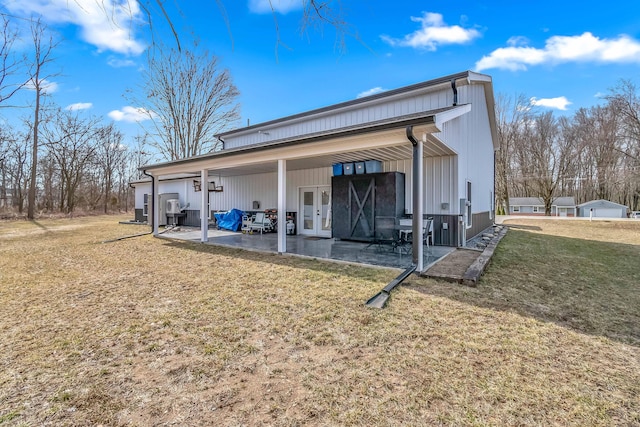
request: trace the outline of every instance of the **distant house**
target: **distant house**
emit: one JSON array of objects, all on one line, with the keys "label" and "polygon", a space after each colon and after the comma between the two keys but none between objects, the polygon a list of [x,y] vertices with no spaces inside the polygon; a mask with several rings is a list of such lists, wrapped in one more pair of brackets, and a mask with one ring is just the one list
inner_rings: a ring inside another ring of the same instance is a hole
[{"label": "distant house", "polygon": [[612,218],[627,218],[628,206],[623,205],[606,200],[599,199],[601,200],[595,200],[584,203],[577,206],[578,210],[578,216],[583,217]]},{"label": "distant house", "polygon": [[[514,198],[510,198],[509,201],[510,215],[530,215],[534,216],[538,215],[543,216],[545,215],[545,205],[543,199],[538,197],[518,197]],[[552,201],[551,212],[551,216],[568,217],[576,216],[576,205],[573,197],[557,197]]]}]

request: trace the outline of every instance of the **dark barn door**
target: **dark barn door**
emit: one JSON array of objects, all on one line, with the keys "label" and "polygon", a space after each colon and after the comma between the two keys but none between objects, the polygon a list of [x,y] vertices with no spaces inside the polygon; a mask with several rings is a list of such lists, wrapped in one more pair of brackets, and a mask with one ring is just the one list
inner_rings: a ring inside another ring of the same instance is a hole
[{"label": "dark barn door", "polygon": [[332,234],[334,238],[349,240],[372,241],[377,234],[381,217],[389,218],[393,228],[394,218],[401,216],[404,210],[404,175],[398,172],[369,174],[333,176],[332,181]]}]

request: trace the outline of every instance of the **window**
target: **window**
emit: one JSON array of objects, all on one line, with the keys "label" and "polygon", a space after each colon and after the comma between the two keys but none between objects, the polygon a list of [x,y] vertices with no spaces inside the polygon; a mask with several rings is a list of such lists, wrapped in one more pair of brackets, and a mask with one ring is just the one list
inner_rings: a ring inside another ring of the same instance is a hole
[{"label": "window", "polygon": [[540,211],[540,210],[539,206],[533,206],[533,213],[539,213]]},{"label": "window", "polygon": [[512,207],[512,212],[517,213],[521,212],[520,211],[520,206],[512,206],[511,209]]},{"label": "window", "polygon": [[466,211],[467,221],[466,225],[469,229],[472,225],[472,207],[471,202],[472,204],[471,189],[471,182],[467,180],[466,185]]},{"label": "window", "polygon": [[149,194],[144,194],[143,197],[143,216],[148,216],[148,204]]}]

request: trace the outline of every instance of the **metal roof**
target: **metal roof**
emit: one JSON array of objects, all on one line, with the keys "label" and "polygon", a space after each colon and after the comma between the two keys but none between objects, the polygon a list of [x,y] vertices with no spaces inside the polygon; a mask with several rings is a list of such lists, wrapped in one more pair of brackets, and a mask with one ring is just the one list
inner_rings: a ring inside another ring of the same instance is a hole
[{"label": "metal roof", "polygon": [[599,200],[594,200],[583,203],[577,206],[581,208],[588,207],[605,207],[614,208],[616,207],[628,209],[628,206],[620,204],[603,199],[597,199]]},{"label": "metal roof", "polygon": [[462,72],[415,84],[395,89],[382,92],[368,96],[300,113],[253,125],[239,128],[221,133],[217,137],[222,139],[226,136],[248,132],[253,132],[259,129],[316,115],[334,111],[363,104],[370,103],[380,100],[386,100],[395,96],[415,91],[422,90],[445,84],[449,84],[453,81],[475,77],[474,80],[481,77],[485,77],[490,79],[489,76],[468,71]]}]

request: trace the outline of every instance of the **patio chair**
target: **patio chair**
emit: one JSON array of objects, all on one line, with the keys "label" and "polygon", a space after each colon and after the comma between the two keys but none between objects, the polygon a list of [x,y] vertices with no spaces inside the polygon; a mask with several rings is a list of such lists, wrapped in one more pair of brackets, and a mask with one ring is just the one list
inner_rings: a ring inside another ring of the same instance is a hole
[{"label": "patio chair", "polygon": [[272,221],[266,216],[264,212],[257,212],[250,226],[249,232],[251,235],[254,231],[259,230],[261,234],[264,232],[268,232],[273,231],[274,225]]}]

